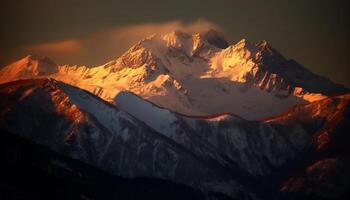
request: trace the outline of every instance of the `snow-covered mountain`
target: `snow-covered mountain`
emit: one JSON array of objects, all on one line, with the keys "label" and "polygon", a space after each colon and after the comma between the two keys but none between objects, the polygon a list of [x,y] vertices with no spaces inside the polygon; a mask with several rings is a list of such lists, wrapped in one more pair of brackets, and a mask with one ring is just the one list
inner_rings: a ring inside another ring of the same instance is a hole
[{"label": "snow-covered mountain", "polygon": [[48,58],[36,55],[29,55],[1,69],[0,74],[0,83],[10,82],[11,81],[21,79],[39,78],[45,76],[53,74],[58,73],[58,65],[54,62]]},{"label": "snow-covered mountain", "polygon": [[[286,59],[265,41],[252,43],[244,39],[235,44],[229,45],[219,32],[211,31],[191,35],[183,32],[177,31],[162,35],[156,34],[142,40],[133,46],[120,57],[103,65],[94,67],[76,66],[58,66],[51,64],[58,71],[54,73],[48,73],[45,77],[50,77],[87,90],[110,102],[122,91],[130,91],[162,107],[181,113],[189,115],[211,115],[221,113],[233,113],[247,119],[258,119],[273,116],[287,110],[292,106],[321,99],[334,94],[339,94],[348,91],[344,86],[335,84],[327,79],[314,74],[293,60]],[[16,71],[6,78],[0,78],[0,82],[5,82],[17,79],[43,77],[31,72],[31,77],[17,75]],[[25,69],[27,65],[18,65],[17,63],[5,67],[0,73],[4,74],[12,66],[20,66]],[[42,62],[41,58],[38,58],[38,63]]]},{"label": "snow-covered mountain", "polygon": [[[288,112],[269,119],[257,121],[249,121],[237,116],[228,114],[206,117],[193,117],[173,112],[149,102],[130,92],[121,92],[115,99],[116,105],[109,103],[89,92],[53,79],[36,79],[32,80],[21,80],[0,85],[0,94],[2,98],[0,106],[0,128],[45,145],[62,154],[85,162],[114,174],[126,177],[149,177],[160,178],[188,185],[201,190],[210,198],[217,199],[221,197],[256,199],[285,199],[297,194],[296,199],[310,196],[319,198],[342,197],[349,188],[350,174],[345,173],[340,176],[336,172],[338,168],[345,169],[349,162],[346,156],[349,126],[350,114],[349,94],[327,98],[305,105],[296,106]],[[313,180],[304,180],[305,187],[300,186],[298,173],[303,170]],[[321,185],[327,188],[320,193],[313,185]],[[323,185],[325,176],[330,176]],[[337,193],[332,193],[333,189],[337,189]]]}]

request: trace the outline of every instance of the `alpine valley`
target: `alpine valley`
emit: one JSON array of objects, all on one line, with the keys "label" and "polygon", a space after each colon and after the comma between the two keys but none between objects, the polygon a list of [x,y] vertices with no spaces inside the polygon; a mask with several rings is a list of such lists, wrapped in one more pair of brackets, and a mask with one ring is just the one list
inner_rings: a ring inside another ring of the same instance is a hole
[{"label": "alpine valley", "polygon": [[[5,132],[1,143],[7,144],[7,150],[1,149],[2,157],[1,166],[13,170],[23,171],[23,164],[54,178],[60,177],[77,188],[70,196],[56,196],[60,199],[110,199],[109,193],[123,199],[141,199],[146,196],[152,199],[281,199],[350,199],[350,145],[350,90],[323,77],[316,75],[300,64],[283,56],[266,41],[251,42],[244,39],[231,46],[215,29],[193,35],[178,30],[167,34],[155,34],[140,41],[119,57],[102,65],[93,67],[81,66],[58,65],[49,58],[36,55],[30,55],[2,68],[0,72],[0,128]],[[0,183],[1,189],[15,199],[22,199],[16,194],[27,191],[9,176]],[[92,193],[84,186],[97,182],[100,193]],[[22,144],[23,155],[36,158],[24,160],[15,153]]]}]

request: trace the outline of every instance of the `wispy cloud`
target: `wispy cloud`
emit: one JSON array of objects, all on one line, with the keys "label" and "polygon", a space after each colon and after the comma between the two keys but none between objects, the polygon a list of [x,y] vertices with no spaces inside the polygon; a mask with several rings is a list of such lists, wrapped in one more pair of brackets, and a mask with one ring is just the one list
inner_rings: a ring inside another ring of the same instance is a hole
[{"label": "wispy cloud", "polygon": [[184,23],[180,21],[171,21],[163,23],[151,23],[131,25],[119,27],[114,27],[110,28],[90,34],[81,38],[66,39],[66,40],[34,45],[25,46],[24,50],[29,53],[45,55],[50,57],[57,62],[61,64],[67,63],[72,64],[79,64],[94,65],[101,64],[117,57],[138,41],[150,35],[157,33],[161,34],[177,30],[186,31],[184,32],[191,33],[203,32],[212,28],[221,31],[223,30],[218,25],[206,20],[198,20],[191,23]]},{"label": "wispy cloud", "polygon": [[28,50],[37,52],[46,53],[50,53],[67,54],[76,53],[81,51],[82,50],[81,43],[80,41],[70,39],[72,40],[67,40],[56,42],[45,43],[36,45],[31,45],[26,47]]}]

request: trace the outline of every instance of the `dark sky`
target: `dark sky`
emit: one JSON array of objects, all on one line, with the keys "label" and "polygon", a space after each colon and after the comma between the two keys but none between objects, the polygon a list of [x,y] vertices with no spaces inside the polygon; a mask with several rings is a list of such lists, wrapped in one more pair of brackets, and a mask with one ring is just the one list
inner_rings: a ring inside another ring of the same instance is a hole
[{"label": "dark sky", "polygon": [[[348,57],[350,44],[350,18],[347,14],[350,10],[349,1],[335,0],[244,0],[214,0],[206,1],[174,0],[170,1],[162,0],[91,1],[87,0],[12,0],[0,3],[0,21],[1,25],[0,40],[0,66],[8,64],[29,53],[35,53],[36,46],[44,44],[59,43],[66,40],[61,46],[65,44],[72,48],[71,55],[67,52],[63,52],[59,55],[52,52],[43,52],[42,47],[40,53],[45,53],[59,63],[94,65],[101,64],[118,55],[127,48],[125,45],[135,41],[123,37],[114,43],[99,42],[112,33],[107,30],[116,30],[112,34],[118,34],[118,28],[146,24],[161,24],[176,20],[185,23],[192,23],[200,18],[216,24],[222,28],[228,41],[232,43],[243,38],[253,41],[264,39],[268,41],[287,58],[293,58],[314,72],[330,78],[335,81],[350,86]],[[74,44],[75,40],[88,41],[84,43],[84,54],[74,57],[74,49],[80,49]],[[114,52],[105,53],[116,48],[121,46]],[[59,46],[56,51],[60,51]]]}]

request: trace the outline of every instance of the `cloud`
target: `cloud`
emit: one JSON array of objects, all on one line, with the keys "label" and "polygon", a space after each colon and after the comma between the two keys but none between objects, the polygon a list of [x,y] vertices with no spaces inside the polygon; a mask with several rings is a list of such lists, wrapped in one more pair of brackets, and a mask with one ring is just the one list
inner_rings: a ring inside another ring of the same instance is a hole
[{"label": "cloud", "polygon": [[34,51],[40,53],[52,53],[67,54],[76,53],[81,51],[81,42],[76,40],[67,40],[63,41],[47,43],[43,43],[43,44],[27,46],[26,48],[31,51]]},{"label": "cloud", "polygon": [[80,64],[92,66],[104,63],[119,56],[139,40],[156,33],[161,34],[176,30],[180,30],[189,33],[194,33],[203,32],[213,28],[221,32],[222,30],[218,25],[206,20],[198,20],[191,23],[186,23],[179,21],[171,21],[163,23],[150,23],[131,25],[118,27],[114,27],[99,31],[80,38],[69,39],[47,43],[25,46],[24,50],[29,53],[34,54],[38,54],[48,56],[60,64]]},{"label": "cloud", "polygon": [[194,33],[203,32],[208,30],[212,28],[221,31],[221,28],[213,23],[205,20],[198,20],[191,23],[184,23],[180,21],[173,21],[164,23],[154,24],[156,23],[142,24],[129,26],[112,29],[111,32],[113,35],[111,39],[118,41],[126,38],[130,40],[139,40],[143,38],[156,33],[161,34],[167,33],[172,31],[177,30],[183,31],[189,33]]}]

